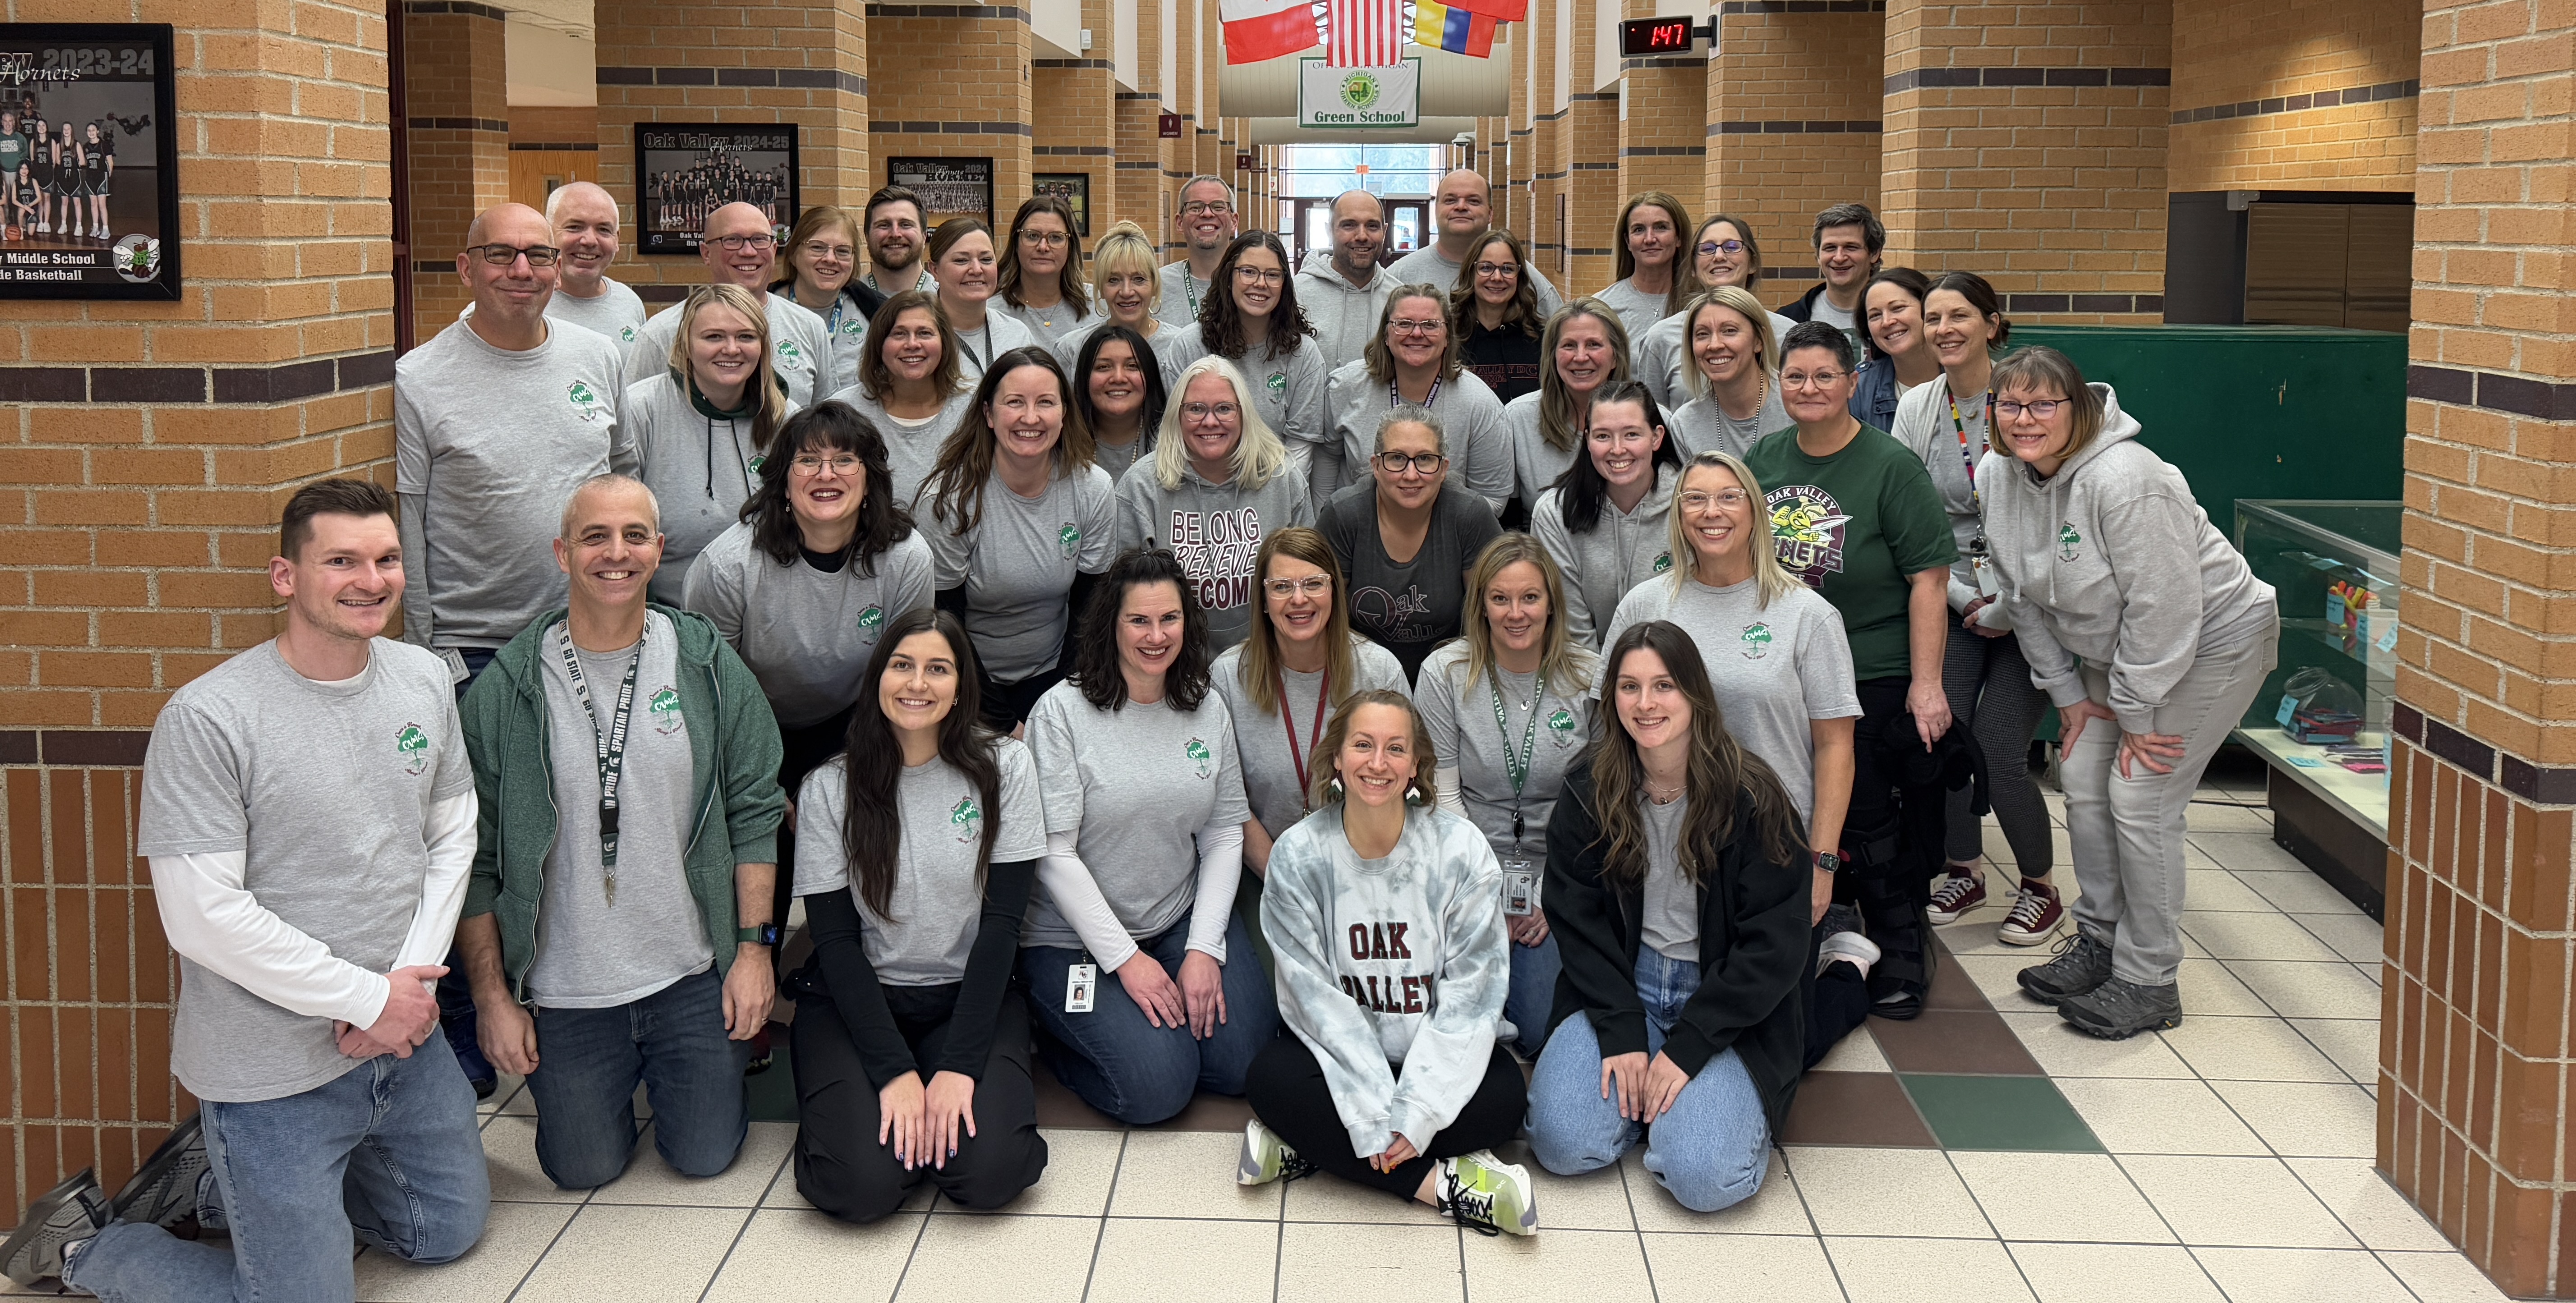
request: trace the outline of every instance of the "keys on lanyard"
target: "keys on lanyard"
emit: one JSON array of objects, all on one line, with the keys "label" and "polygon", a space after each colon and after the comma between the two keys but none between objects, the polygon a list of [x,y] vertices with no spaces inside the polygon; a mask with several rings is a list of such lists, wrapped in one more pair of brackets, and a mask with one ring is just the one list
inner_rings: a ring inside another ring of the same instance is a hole
[{"label": "keys on lanyard", "polygon": [[617,695],[610,724],[603,729],[566,626],[557,626],[557,641],[572,688],[593,723],[600,790],[599,822],[604,898],[609,905],[614,905],[619,836],[619,809],[618,796],[626,741],[643,648],[640,638]]}]

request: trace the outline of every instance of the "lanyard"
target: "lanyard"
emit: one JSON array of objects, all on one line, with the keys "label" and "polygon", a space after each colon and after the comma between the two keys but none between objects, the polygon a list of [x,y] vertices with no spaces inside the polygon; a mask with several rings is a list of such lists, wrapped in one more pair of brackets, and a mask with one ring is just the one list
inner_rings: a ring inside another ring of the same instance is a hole
[{"label": "lanyard", "polygon": [[[1975,463],[1964,428],[1964,422],[1955,394],[1951,393],[1949,397],[1949,409],[1971,492],[1972,507],[1982,512],[1981,502],[1975,480]],[[1986,395],[1986,421],[1981,441],[1991,450],[1991,434],[1994,421],[1994,398],[1990,388]]]},{"label": "lanyard", "polygon": [[[1299,746],[1288,707],[1283,675],[1274,669],[1274,686],[1278,696],[1280,713],[1291,759],[1297,778],[1302,810],[1312,810],[1309,801],[1308,768],[1305,750]],[[1330,699],[1329,662],[1318,685],[1318,698],[1309,735],[1310,741],[1319,739],[1324,723],[1324,712]]]},{"label": "lanyard", "polygon": [[567,630],[559,625],[556,636],[572,688],[592,722],[597,749],[596,758],[601,793],[599,815],[601,852],[604,870],[603,887],[606,901],[613,906],[619,834],[618,792],[634,694],[643,650],[640,639],[634,657],[627,668],[616,701],[611,725],[603,730]]},{"label": "lanyard", "polygon": [[1195,277],[1191,274],[1185,262],[1180,265],[1184,268],[1182,278],[1193,323],[1198,319],[1200,298],[1196,289]]},{"label": "lanyard", "polygon": [[[1436,376],[1426,397],[1420,406],[1428,410],[1435,404],[1442,385],[1442,380]],[[1390,409],[1402,406],[1403,400],[1400,391],[1400,381],[1390,380]]]},{"label": "lanyard", "polygon": [[1514,792],[1513,832],[1516,842],[1523,834],[1523,822],[1519,801],[1534,758],[1535,731],[1545,695],[1545,672],[1543,666],[1537,678],[1529,712],[1529,717],[1518,755],[1514,754],[1509,736],[1505,703],[1499,688],[1500,668],[1489,669],[1489,690],[1492,706],[1505,749],[1504,756],[1506,772]]},{"label": "lanyard", "polygon": [[975,360],[978,371],[985,369],[990,349],[991,330],[989,320],[977,332],[982,336],[985,344],[985,353],[980,355],[966,343],[965,332],[957,332],[960,348]]}]

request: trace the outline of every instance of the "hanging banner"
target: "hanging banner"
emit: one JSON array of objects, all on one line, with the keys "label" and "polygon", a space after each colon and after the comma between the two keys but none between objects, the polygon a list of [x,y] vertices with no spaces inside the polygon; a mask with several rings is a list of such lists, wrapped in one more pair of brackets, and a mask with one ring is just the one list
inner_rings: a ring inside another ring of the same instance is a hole
[{"label": "hanging banner", "polygon": [[1407,58],[1393,66],[1369,68],[1334,68],[1323,58],[1309,57],[1300,62],[1299,126],[1307,128],[1390,128],[1418,126],[1420,98],[1420,58]]}]

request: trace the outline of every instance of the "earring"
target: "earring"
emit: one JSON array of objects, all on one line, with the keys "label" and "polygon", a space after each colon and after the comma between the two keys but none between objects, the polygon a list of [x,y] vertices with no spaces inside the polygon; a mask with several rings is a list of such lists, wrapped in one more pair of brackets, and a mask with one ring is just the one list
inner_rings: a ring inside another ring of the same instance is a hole
[{"label": "earring", "polygon": [[1345,796],[1345,788],[1340,778],[1336,775],[1328,781],[1327,790],[1328,800],[1335,802],[1341,802]]},{"label": "earring", "polygon": [[1404,798],[1405,804],[1412,807],[1419,808],[1427,804],[1423,797],[1418,782],[1409,781]]}]

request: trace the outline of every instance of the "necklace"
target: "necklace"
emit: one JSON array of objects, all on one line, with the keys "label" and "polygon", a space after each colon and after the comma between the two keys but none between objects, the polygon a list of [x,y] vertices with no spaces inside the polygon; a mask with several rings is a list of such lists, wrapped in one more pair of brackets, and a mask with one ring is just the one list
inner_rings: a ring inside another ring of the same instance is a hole
[{"label": "necklace", "polygon": [[1727,412],[1712,392],[1711,404],[1726,432],[1733,437],[1739,451],[1748,446],[1766,432],[1759,429],[1763,409],[1767,402],[1770,382],[1766,371],[1759,377],[1761,381],[1751,415],[1738,419]]},{"label": "necklace", "polygon": [[1645,779],[1643,784],[1650,796],[1659,804],[1667,804],[1684,794],[1687,784],[1686,779],[1682,782],[1668,785],[1657,783],[1650,777]]}]

